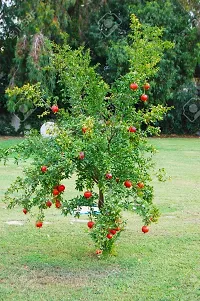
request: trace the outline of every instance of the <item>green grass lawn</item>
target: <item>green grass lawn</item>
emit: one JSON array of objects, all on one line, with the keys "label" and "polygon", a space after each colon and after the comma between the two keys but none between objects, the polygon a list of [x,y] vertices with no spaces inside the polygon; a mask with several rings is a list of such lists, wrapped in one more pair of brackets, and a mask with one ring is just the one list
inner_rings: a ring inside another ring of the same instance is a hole
[{"label": "green grass lawn", "polygon": [[[128,220],[127,229],[122,235],[117,246],[118,255],[100,259],[96,257],[94,244],[88,234],[86,223],[86,216],[81,217],[82,222],[75,222],[73,218],[60,216],[59,211],[52,208],[47,210],[46,223],[42,229],[36,229],[34,225],[35,218],[22,214],[22,208],[7,210],[4,203],[0,202],[0,300],[5,301],[9,300],[17,301],[32,300],[64,301],[68,300],[73,301],[83,300],[88,301],[180,301],[200,301],[200,211],[199,206],[200,182],[200,139],[167,138],[165,139],[150,139],[160,152],[155,157],[158,167],[165,167],[172,179],[164,184],[154,180],[155,194],[155,202],[159,207],[162,214],[158,224],[153,224],[148,234],[144,235],[141,231],[142,222],[138,216],[130,213],[123,214]],[[11,182],[22,170],[21,166],[17,167],[13,165],[13,158],[6,166],[0,165],[0,197]],[[67,187],[66,194],[74,195],[74,178],[66,182]],[[15,144],[17,140],[0,140],[0,146]],[[24,226],[8,225],[6,221],[23,221]]]}]

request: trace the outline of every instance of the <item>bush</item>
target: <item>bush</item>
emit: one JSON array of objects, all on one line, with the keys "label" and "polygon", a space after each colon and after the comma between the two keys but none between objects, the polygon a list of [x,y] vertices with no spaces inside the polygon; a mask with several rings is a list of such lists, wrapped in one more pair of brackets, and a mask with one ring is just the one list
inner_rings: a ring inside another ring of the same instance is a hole
[{"label": "bush", "polygon": [[[200,119],[198,113],[200,109],[200,97],[198,96],[196,87],[193,82],[189,82],[188,85],[183,85],[175,95],[174,101],[170,104],[174,106],[174,108],[172,111],[167,113],[160,125],[163,133],[168,134],[196,134],[200,127]],[[197,106],[197,112],[190,112],[190,108],[191,104]]]}]

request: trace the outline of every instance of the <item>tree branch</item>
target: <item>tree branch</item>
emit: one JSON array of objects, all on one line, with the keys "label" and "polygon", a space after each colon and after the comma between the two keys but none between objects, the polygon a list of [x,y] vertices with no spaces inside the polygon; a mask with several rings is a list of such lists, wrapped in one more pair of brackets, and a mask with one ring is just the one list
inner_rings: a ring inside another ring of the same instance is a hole
[{"label": "tree branch", "polygon": [[98,208],[101,209],[104,204],[104,198],[102,190],[99,189],[99,195]]}]

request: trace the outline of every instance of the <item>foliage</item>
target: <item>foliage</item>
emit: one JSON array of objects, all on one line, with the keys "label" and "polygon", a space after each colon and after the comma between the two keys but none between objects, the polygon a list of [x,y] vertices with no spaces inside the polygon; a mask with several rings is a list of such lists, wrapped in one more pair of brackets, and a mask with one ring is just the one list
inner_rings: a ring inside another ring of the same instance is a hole
[{"label": "foliage", "polygon": [[[32,158],[31,166],[25,169],[25,178],[18,177],[8,190],[5,199],[9,204],[9,208],[19,204],[29,211],[34,205],[39,208],[38,220],[43,220],[48,199],[58,207],[62,204],[62,211],[63,215],[72,214],[79,216],[81,207],[85,205],[89,207],[89,218],[95,221],[91,228],[91,234],[99,250],[111,252],[114,243],[125,227],[125,223],[122,219],[122,210],[132,210],[141,215],[145,226],[157,221],[159,214],[158,210],[153,203],[153,189],[150,184],[151,180],[150,171],[153,167],[152,157],[156,150],[148,142],[146,138],[150,135],[155,135],[159,133],[159,129],[154,125],[158,120],[162,120],[164,114],[169,110],[161,105],[156,106],[144,103],[139,99],[144,90],[143,85],[157,70],[157,65],[161,58],[164,50],[173,46],[170,42],[160,40],[163,32],[158,28],[140,24],[136,16],[132,14],[131,21],[132,33],[129,37],[132,42],[125,48],[128,53],[134,51],[135,55],[130,61],[130,69],[128,73],[118,79],[113,85],[109,86],[96,71],[96,67],[91,67],[90,53],[82,48],[73,51],[68,45],[54,46],[54,52],[50,58],[52,63],[49,67],[51,72],[56,72],[57,88],[67,109],[60,109],[54,113],[57,117],[56,127],[54,135],[48,138],[41,137],[37,132],[33,132],[24,142],[9,150],[2,150],[2,158],[6,159],[10,153],[17,153],[16,160]],[[15,87],[13,91],[8,89],[8,95],[12,98],[33,99],[36,104],[48,105],[51,100],[54,107],[56,98],[48,98],[42,85],[27,85],[20,88]],[[76,188],[79,193],[74,199],[65,199],[63,180],[71,177],[75,173],[77,177]],[[130,90],[130,83],[136,81],[139,87],[136,91]],[[99,215],[94,210],[93,205],[98,205]],[[158,172],[158,178],[162,180],[162,176]],[[145,44],[146,48],[141,51]]]},{"label": "foliage", "polygon": [[[16,85],[20,87],[28,83],[35,84],[39,82],[43,85],[43,89],[47,91],[51,94],[55,86],[55,75],[48,70],[49,60],[49,54],[51,51],[49,40],[54,41],[62,45],[68,37],[67,30],[70,18],[68,12],[75,3],[75,0],[55,1],[50,0],[48,1],[14,1],[9,3],[1,1],[0,6],[1,21],[0,42],[0,74],[1,78],[0,89],[0,104],[4,111],[14,112],[14,109],[9,102],[7,107],[7,98],[4,96],[6,88],[15,86]],[[20,131],[27,125],[33,124],[29,117],[28,120],[22,121]],[[35,115],[35,124],[37,119]],[[46,65],[46,69],[42,68]],[[16,112],[20,114],[20,110]]]},{"label": "foliage", "polygon": [[75,2],[70,0],[60,1],[54,1],[50,0],[45,2],[41,1],[21,1],[15,3],[17,22],[18,25],[17,42],[15,50],[15,66],[12,73],[12,77],[10,85],[12,86],[16,84],[22,86],[26,81],[33,83],[40,81],[45,85],[48,84],[52,84],[53,80],[53,74],[48,73],[47,69],[43,70],[43,66],[49,65],[49,53],[51,49],[48,42],[50,40],[61,44],[66,41],[67,37],[66,31],[69,19],[68,10]]},{"label": "foliage", "polygon": [[13,24],[12,17],[14,13],[11,9],[9,10],[6,4],[6,3],[1,1],[0,4],[0,16],[1,14],[0,31],[0,109],[2,110],[5,105],[6,101],[6,99],[4,95],[5,89],[8,86],[9,82],[9,74],[13,64],[12,60],[14,56],[14,48],[16,43],[16,39],[11,38],[9,35],[8,28],[11,32],[15,29],[15,25]]},{"label": "foliage", "polygon": [[[128,16],[132,13],[136,14],[141,22],[150,25],[164,28],[163,36],[164,40],[168,40],[174,43],[174,48],[167,49],[159,64],[159,72],[149,79],[152,87],[151,92],[152,101],[156,104],[159,103],[163,105],[174,106],[175,110],[169,112],[172,117],[170,124],[166,123],[161,125],[165,132],[169,128],[174,132],[180,133],[187,132],[187,128],[194,133],[199,125],[197,120],[193,123],[185,127],[181,120],[184,120],[183,111],[184,101],[178,102],[182,87],[186,89],[190,84],[192,92],[194,72],[197,63],[199,59],[199,50],[198,46],[199,38],[199,32],[198,9],[194,10],[194,15],[187,10],[177,1],[165,1],[161,0],[155,1],[119,1],[107,0],[100,6],[90,7],[85,0],[85,7],[90,12],[87,18],[87,21],[83,18],[84,8],[78,10],[77,22],[83,30],[83,34],[78,39],[79,43],[83,42],[91,48],[92,57],[94,62],[100,62],[101,64],[98,70],[103,77],[107,82],[112,83],[121,75],[125,74],[130,66],[128,62],[130,57],[124,49],[129,42],[128,35],[130,31],[129,20]],[[106,37],[101,29],[98,21],[102,18],[107,18],[110,12],[120,18],[121,23],[112,34]],[[197,1],[192,1],[189,5],[195,4]],[[185,97],[189,99],[190,93]],[[172,125],[172,120],[176,121]],[[131,55],[134,56],[133,50]],[[193,97],[197,94],[194,92]],[[186,3],[188,1],[181,1]]]},{"label": "foliage", "polygon": [[199,130],[200,125],[200,121],[198,117],[198,110],[197,113],[197,118],[195,118],[195,113],[190,112],[190,106],[195,105],[198,109],[200,106],[200,101],[197,92],[196,88],[193,82],[190,82],[186,85],[180,86],[180,90],[176,94],[176,100],[174,104],[174,107],[172,111],[167,113],[163,120],[160,124],[162,133],[171,134],[175,133],[179,134],[183,134],[187,133],[192,134],[196,134]]},{"label": "foliage", "polygon": [[200,4],[198,0],[189,0],[191,1],[183,0],[179,0],[179,1],[187,11],[191,12],[197,16],[199,17],[200,13]]},{"label": "foliage", "polygon": [[7,115],[3,115],[1,116],[0,125],[0,135],[3,136],[14,136],[16,132],[15,131],[14,127],[9,123],[8,124],[8,119],[11,117]]}]

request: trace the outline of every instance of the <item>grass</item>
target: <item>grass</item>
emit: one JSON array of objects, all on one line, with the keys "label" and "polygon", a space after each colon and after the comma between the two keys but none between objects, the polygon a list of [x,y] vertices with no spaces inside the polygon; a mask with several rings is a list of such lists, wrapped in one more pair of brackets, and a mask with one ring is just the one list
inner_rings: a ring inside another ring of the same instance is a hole
[{"label": "grass", "polygon": [[[159,151],[155,158],[158,167],[165,167],[172,179],[164,184],[154,181],[155,191],[155,202],[159,207],[162,213],[159,223],[152,225],[149,233],[144,236],[141,232],[142,223],[139,217],[130,213],[124,213],[128,221],[127,229],[122,235],[117,246],[118,255],[100,259],[96,257],[94,245],[88,234],[85,217],[81,218],[82,222],[75,222],[72,217],[65,218],[59,214],[59,210],[49,209],[46,218],[47,224],[40,230],[34,227],[35,217],[26,216],[22,214],[21,207],[10,210],[5,209],[5,205],[0,201],[0,300],[5,301],[17,300],[22,301],[44,300],[53,301],[76,301],[80,300],[91,301],[124,301],[195,301],[200,300],[200,269],[199,242],[200,226],[199,193],[200,164],[199,151],[200,139],[170,138],[168,139],[150,139]],[[21,171],[22,167],[14,167],[12,159],[7,167],[0,165],[1,197],[9,184]],[[67,190],[70,195],[74,194],[73,179],[67,182]],[[23,221],[23,226],[8,225],[4,222],[12,220]],[[0,141],[0,145],[17,143],[11,139],[10,142]]]},{"label": "grass", "polygon": [[0,136],[0,147],[6,148],[11,147],[17,144],[18,143],[20,143],[23,139],[24,138],[12,137],[13,138],[9,137]]}]

